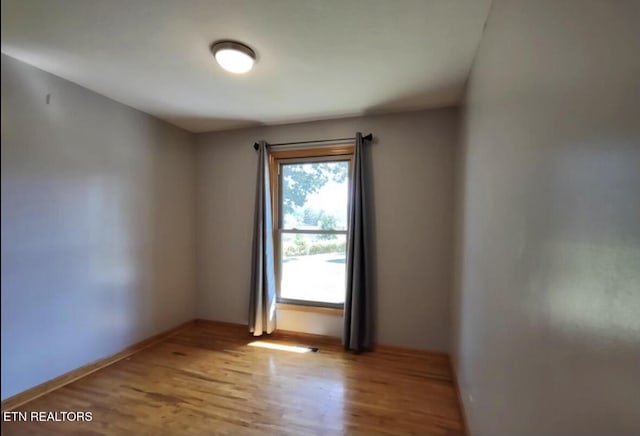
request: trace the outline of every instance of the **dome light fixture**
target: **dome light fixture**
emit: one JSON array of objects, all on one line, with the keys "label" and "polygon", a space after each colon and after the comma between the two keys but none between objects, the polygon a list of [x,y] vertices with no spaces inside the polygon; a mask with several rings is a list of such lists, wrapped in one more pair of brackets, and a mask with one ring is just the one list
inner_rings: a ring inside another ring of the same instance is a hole
[{"label": "dome light fixture", "polygon": [[256,56],[254,51],[246,45],[236,41],[226,40],[218,41],[212,44],[211,50],[218,64],[225,70],[235,74],[245,74],[251,70],[256,60]]}]

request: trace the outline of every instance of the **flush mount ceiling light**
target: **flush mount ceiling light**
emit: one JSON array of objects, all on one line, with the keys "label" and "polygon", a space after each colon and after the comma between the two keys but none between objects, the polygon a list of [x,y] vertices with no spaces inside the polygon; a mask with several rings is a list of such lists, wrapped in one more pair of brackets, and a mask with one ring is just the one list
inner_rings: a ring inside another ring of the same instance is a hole
[{"label": "flush mount ceiling light", "polygon": [[216,42],[211,46],[211,50],[218,64],[224,69],[235,74],[244,74],[251,70],[256,59],[255,52],[248,46],[235,41],[226,40]]}]

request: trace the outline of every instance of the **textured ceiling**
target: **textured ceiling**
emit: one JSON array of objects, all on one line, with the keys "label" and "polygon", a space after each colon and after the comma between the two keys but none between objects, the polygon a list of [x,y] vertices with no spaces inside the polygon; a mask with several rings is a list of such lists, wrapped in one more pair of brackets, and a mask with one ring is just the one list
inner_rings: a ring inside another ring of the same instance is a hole
[{"label": "textured ceiling", "polygon": [[[199,132],[263,124],[271,124],[453,105],[459,103],[489,8],[490,0],[149,0],[2,0],[2,52],[109,97],[189,130]],[[237,39],[253,47],[259,57],[254,70],[246,76],[234,76],[219,69],[209,50],[210,42],[220,39]]]}]

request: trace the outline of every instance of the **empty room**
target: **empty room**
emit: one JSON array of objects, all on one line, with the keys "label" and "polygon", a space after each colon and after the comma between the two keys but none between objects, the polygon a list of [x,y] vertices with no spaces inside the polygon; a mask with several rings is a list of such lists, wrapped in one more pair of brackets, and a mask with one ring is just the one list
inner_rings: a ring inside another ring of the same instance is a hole
[{"label": "empty room", "polygon": [[6,435],[319,435],[627,436],[640,434],[640,0],[1,0],[1,434]]}]

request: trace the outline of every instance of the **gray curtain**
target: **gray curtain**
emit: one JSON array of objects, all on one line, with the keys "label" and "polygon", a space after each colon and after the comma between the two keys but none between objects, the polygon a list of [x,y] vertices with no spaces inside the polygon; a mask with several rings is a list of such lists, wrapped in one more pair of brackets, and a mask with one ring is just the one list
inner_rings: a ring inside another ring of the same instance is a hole
[{"label": "gray curtain", "polygon": [[272,223],[272,210],[270,190],[269,160],[266,141],[260,141],[258,150],[259,156],[255,211],[253,246],[252,275],[249,314],[249,330],[255,336],[273,332],[276,328],[276,301]]},{"label": "gray curtain", "polygon": [[356,135],[353,175],[353,180],[350,195],[349,231],[347,245],[347,273],[346,294],[344,310],[344,333],[343,342],[345,349],[359,352],[371,348],[372,342],[372,293],[370,276],[371,272],[371,244],[368,238],[369,230],[367,203],[365,195],[367,187],[364,160],[364,139],[359,131]]}]

